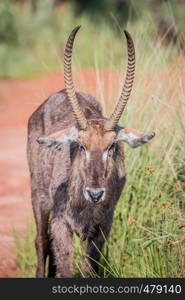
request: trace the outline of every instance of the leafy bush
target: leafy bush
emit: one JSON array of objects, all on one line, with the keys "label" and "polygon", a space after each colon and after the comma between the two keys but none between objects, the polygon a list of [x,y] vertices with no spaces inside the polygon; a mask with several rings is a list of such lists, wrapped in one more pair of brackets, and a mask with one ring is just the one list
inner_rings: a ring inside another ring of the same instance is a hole
[{"label": "leafy bush", "polygon": [[0,4],[0,43],[9,45],[13,46],[17,46],[19,42],[19,33],[20,29],[18,25],[17,19],[17,15],[18,11],[17,10],[17,6],[13,4],[14,3],[10,0],[6,0],[8,1],[2,1]]}]

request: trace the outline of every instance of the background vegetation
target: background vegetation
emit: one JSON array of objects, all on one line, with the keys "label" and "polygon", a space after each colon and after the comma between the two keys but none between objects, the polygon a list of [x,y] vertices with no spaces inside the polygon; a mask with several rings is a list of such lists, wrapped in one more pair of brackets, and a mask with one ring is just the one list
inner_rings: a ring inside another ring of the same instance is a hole
[{"label": "background vegetation", "polygon": [[[78,10],[73,2],[60,6],[52,1],[37,1],[36,7],[26,3],[18,4],[14,1],[6,1],[0,3],[0,76],[5,78],[32,77],[42,73],[51,72],[62,69],[62,54],[67,35],[75,25],[81,24],[82,28],[75,44],[74,69],[96,69],[97,81],[102,70],[109,70],[108,82],[100,81],[98,92],[105,112],[109,113],[115,103],[115,97],[119,95],[118,82],[114,83],[113,77],[116,71],[119,75],[121,88],[123,66],[126,60],[126,47],[122,35],[123,25],[131,32],[135,42],[137,58],[136,77],[133,93],[121,122],[128,127],[138,128],[144,131],[156,131],[156,136],[153,142],[141,148],[132,150],[125,146],[126,156],[127,183],[115,212],[114,223],[110,236],[106,243],[102,254],[101,267],[101,277],[185,277],[185,154],[184,149],[185,127],[185,85],[184,78],[185,74],[183,40],[182,29],[184,25],[184,15],[182,16],[182,3],[178,1],[161,3],[164,18],[171,19],[169,24],[173,24],[173,34],[166,39],[168,31],[160,34],[157,14],[153,15],[149,1],[131,1],[132,5],[127,7],[127,13],[120,17],[112,7],[111,1],[103,19],[97,12],[96,8]],[[24,277],[34,277],[36,259],[34,245],[35,228],[30,224],[24,240],[16,237],[18,263],[19,269],[17,276]],[[76,270],[83,276],[80,269],[85,244],[82,246],[77,237],[74,237],[74,250]],[[108,97],[104,98],[104,86],[106,87]],[[87,87],[82,84],[79,89],[83,90]]]},{"label": "background vegetation", "polygon": [[[6,78],[32,77],[38,74],[62,69],[62,61],[63,49],[66,39],[66,34],[70,32],[71,28],[78,24],[82,25],[83,34],[81,34],[80,41],[76,46],[77,53],[83,53],[78,59],[80,64],[75,63],[78,68],[94,68],[96,58],[99,68],[106,68],[110,58],[110,51],[114,56],[114,68],[118,69],[123,53],[122,47],[120,47],[120,39],[121,33],[125,27],[132,31],[133,36],[137,36],[137,45],[139,53],[145,51],[146,55],[151,52],[150,46],[154,47],[157,41],[163,44],[165,41],[170,46],[175,44],[175,48],[184,51],[183,45],[184,11],[184,4],[179,0],[174,1],[152,0],[145,0],[141,1],[133,0],[129,1],[125,0],[103,0],[99,1],[85,0],[76,1],[32,0],[8,0],[0,2],[0,77]],[[151,3],[155,2],[154,9]],[[171,53],[174,58],[175,53]],[[63,5],[56,5],[60,3]]]}]

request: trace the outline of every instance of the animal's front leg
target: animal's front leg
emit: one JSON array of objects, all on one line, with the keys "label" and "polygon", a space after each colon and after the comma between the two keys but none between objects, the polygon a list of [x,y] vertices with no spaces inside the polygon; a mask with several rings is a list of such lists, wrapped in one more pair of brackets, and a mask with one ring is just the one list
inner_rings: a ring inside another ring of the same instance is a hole
[{"label": "animal's front leg", "polygon": [[99,270],[99,262],[101,254],[102,249],[105,241],[105,239],[108,235],[110,231],[112,223],[113,212],[111,212],[105,217],[104,222],[98,226],[96,231],[93,236],[88,238],[88,240],[86,252],[86,257],[84,262],[83,273],[84,277],[89,277],[93,275],[98,274]]},{"label": "animal's front leg", "polygon": [[37,232],[36,241],[35,239],[35,244],[37,256],[37,265],[36,276],[37,278],[41,278],[45,277],[45,267],[46,259],[48,252],[48,222],[49,212],[47,211],[42,210],[39,204],[39,200],[36,198],[33,197],[33,209],[36,222]]},{"label": "animal's front leg", "polygon": [[63,278],[72,277],[73,272],[72,267],[72,234],[68,226],[64,220],[61,217],[57,217],[51,220],[51,246],[56,267],[56,277],[59,278]]}]

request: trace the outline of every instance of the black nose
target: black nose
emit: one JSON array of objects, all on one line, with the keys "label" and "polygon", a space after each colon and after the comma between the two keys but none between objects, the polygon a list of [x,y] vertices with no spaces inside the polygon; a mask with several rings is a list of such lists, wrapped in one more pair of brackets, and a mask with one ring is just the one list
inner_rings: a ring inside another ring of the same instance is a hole
[{"label": "black nose", "polygon": [[98,191],[95,190],[97,189],[87,189],[87,192],[91,199],[92,200],[95,202],[97,202],[101,199],[104,194],[105,191],[103,190],[98,189]]}]

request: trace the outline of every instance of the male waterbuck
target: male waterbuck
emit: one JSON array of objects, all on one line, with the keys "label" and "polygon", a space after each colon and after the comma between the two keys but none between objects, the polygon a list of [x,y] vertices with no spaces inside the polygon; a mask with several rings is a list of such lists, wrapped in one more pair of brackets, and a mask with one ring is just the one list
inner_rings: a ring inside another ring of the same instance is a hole
[{"label": "male waterbuck", "polygon": [[130,95],[133,83],[135,67],[135,53],[133,41],[129,33],[125,31],[128,50],[128,62],[125,82],[118,102],[110,118],[104,118],[99,103],[91,95],[75,92],[72,78],[71,63],[73,44],[76,34],[81,26],[77,26],[71,33],[67,42],[64,54],[64,73],[65,89],[50,96],[30,117],[28,127],[28,159],[31,178],[31,189],[33,209],[37,228],[36,247],[38,261],[36,277],[45,277],[46,259],[49,255],[48,277],[71,277],[73,273],[72,268],[72,236],[75,232],[82,241],[87,240],[87,247],[83,271],[86,277],[98,272],[98,263],[105,238],[110,232],[115,206],[119,198],[125,182],[124,154],[122,145],[122,141],[135,148],[142,145],[154,137],[154,133],[141,134],[135,130],[121,127],[118,123]]}]

